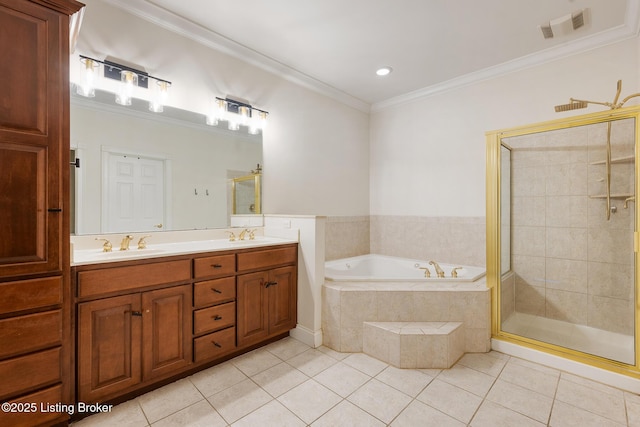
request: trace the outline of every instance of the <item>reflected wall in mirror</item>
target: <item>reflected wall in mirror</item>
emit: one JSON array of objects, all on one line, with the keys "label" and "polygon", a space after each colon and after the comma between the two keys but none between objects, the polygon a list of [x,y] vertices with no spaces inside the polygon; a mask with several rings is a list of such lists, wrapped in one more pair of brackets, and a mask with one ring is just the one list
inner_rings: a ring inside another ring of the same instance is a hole
[{"label": "reflected wall in mirror", "polygon": [[161,113],[148,113],[148,102],[134,99],[130,107],[115,105],[113,93],[97,91],[95,99],[77,96],[73,87],[71,93],[71,132],[72,164],[77,157],[80,167],[71,166],[72,175],[75,224],[70,225],[75,234],[96,234],[114,232],[130,232],[220,228],[229,226],[233,205],[232,183],[234,178],[250,175],[255,165],[262,163],[262,135],[249,135],[243,127],[238,131],[229,131],[222,127],[206,126],[204,115],[168,107]]}]

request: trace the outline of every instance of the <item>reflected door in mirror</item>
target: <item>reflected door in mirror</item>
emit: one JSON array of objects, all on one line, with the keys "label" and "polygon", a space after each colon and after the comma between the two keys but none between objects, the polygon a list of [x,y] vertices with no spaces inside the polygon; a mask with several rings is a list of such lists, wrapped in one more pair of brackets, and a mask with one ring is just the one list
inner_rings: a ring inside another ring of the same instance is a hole
[{"label": "reflected door in mirror", "polygon": [[107,167],[104,192],[106,212],[105,224],[102,232],[155,231],[156,224],[164,224],[164,200],[165,196],[164,181],[164,161],[156,159],[132,155],[125,155],[107,152],[105,163]]}]

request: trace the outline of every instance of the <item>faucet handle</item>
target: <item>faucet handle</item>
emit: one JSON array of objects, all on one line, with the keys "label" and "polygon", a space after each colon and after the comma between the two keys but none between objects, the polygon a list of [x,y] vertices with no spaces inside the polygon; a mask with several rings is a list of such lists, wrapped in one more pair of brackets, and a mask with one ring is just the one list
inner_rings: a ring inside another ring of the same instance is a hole
[{"label": "faucet handle", "polygon": [[236,240],[235,234],[234,233],[230,231],[227,231],[225,232],[229,234],[229,241],[231,241],[232,242]]},{"label": "faucet handle", "polygon": [[247,231],[249,232],[249,240],[255,240],[255,235],[256,229],[251,230]]},{"label": "faucet handle", "polygon": [[459,270],[463,268],[464,267],[454,267],[451,272],[451,276],[452,278],[456,278],[458,277],[458,273],[457,270]]},{"label": "faucet handle", "polygon": [[138,249],[145,249],[147,244],[145,239],[148,238],[152,237],[151,235],[141,236],[140,238],[137,245],[138,247]]},{"label": "faucet handle", "polygon": [[103,238],[95,238],[96,241],[104,241],[103,248],[103,252],[111,252],[112,250],[112,246],[111,242],[107,239]]},{"label": "faucet handle", "polygon": [[428,267],[420,267],[418,268],[424,270],[424,277],[429,278],[431,277],[431,275],[430,271]]}]

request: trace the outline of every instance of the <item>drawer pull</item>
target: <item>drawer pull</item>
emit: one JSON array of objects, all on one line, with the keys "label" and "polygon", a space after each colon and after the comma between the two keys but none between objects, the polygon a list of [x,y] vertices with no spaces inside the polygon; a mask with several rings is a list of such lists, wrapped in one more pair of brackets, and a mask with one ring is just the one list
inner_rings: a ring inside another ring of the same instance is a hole
[{"label": "drawer pull", "polygon": [[224,267],[220,264],[212,264],[211,267],[217,269]]},{"label": "drawer pull", "polygon": [[131,315],[133,316],[137,316],[141,317],[142,316],[142,312],[140,311],[131,311]]},{"label": "drawer pull", "polygon": [[216,315],[211,317],[216,321],[221,320],[222,320],[222,316]]},{"label": "drawer pull", "polygon": [[269,282],[265,282],[265,288],[267,288],[271,286],[274,286],[278,284],[278,282],[274,281],[267,281]]},{"label": "drawer pull", "polygon": [[219,294],[223,294],[221,293],[223,292],[215,288],[211,288],[212,291]]},{"label": "drawer pull", "polygon": [[218,343],[214,341],[212,341],[212,344],[217,347],[219,348],[223,348],[221,347],[223,346]]}]

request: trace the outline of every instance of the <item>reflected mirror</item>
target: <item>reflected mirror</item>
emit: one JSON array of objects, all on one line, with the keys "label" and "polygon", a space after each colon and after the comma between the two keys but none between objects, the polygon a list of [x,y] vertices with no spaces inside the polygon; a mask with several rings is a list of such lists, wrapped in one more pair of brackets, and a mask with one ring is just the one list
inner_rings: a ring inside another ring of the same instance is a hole
[{"label": "reflected mirror", "polygon": [[[244,127],[237,131],[227,130],[224,121],[218,126],[206,126],[205,115],[165,106],[162,113],[148,112],[148,102],[134,99],[131,106],[126,107],[115,104],[115,94],[97,90],[94,98],[81,97],[71,88],[71,169],[73,234],[97,234],[113,232],[131,232],[220,228],[229,226],[234,206],[234,178],[259,176],[262,159],[262,135],[249,135]],[[253,204],[254,213],[261,213],[261,197],[254,197],[247,207]],[[260,194],[260,179],[252,179],[255,194]]]}]

